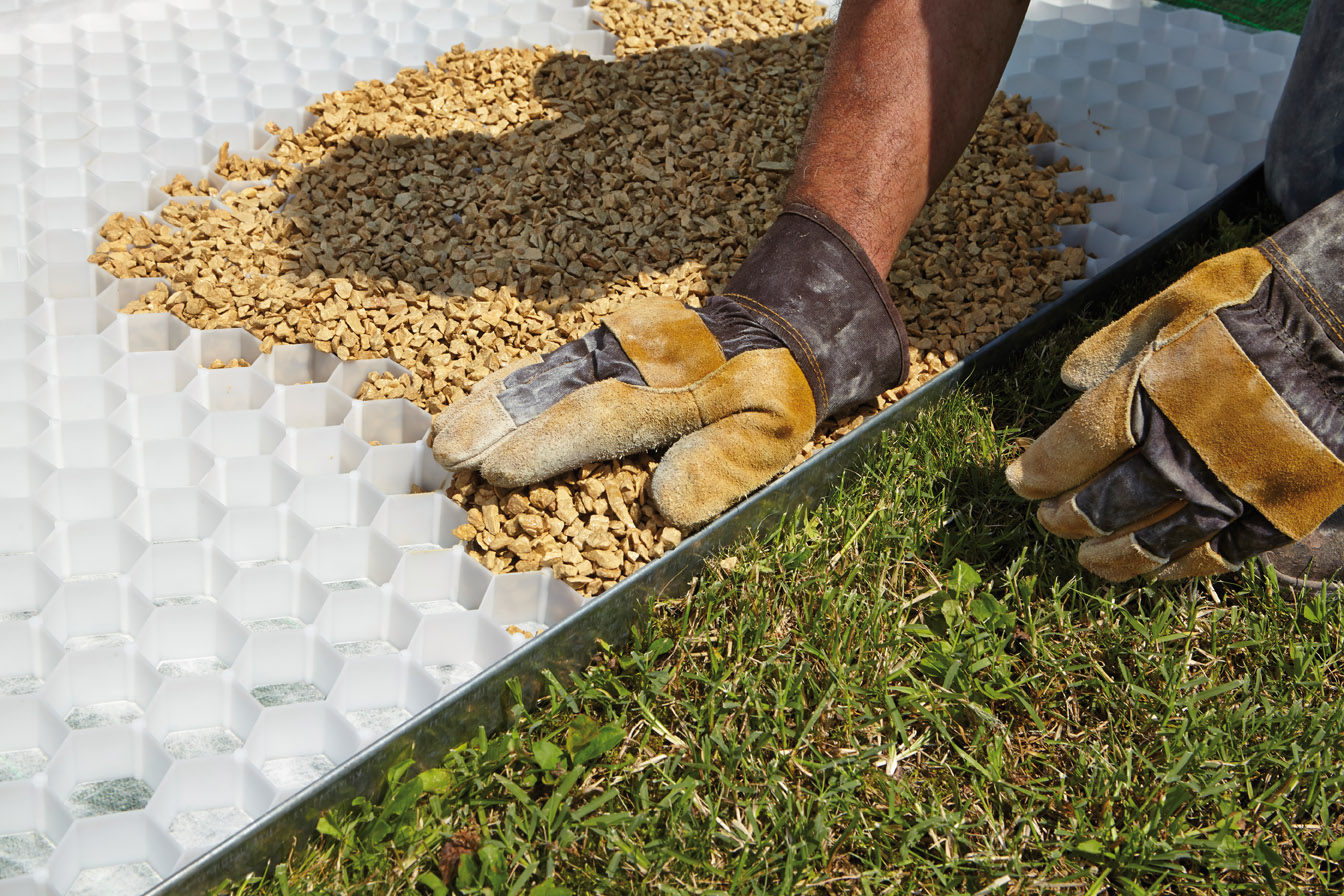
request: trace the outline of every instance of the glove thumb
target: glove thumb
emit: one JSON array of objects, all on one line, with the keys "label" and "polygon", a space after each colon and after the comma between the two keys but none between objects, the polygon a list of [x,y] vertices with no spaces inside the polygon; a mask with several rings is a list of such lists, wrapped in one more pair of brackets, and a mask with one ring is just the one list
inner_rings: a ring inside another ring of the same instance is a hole
[{"label": "glove thumb", "polygon": [[1095,387],[1150,345],[1156,349],[1176,338],[1205,317],[1221,308],[1247,302],[1271,270],[1269,261],[1255,248],[1243,248],[1210,259],[1197,266],[1163,291],[1089,337],[1071,353],[1062,366],[1061,376],[1066,385],[1083,391]]}]

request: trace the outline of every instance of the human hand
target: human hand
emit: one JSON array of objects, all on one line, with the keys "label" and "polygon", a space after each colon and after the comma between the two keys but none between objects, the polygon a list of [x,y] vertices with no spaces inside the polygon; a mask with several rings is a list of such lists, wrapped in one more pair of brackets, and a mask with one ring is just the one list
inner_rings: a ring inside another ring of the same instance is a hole
[{"label": "human hand", "polygon": [[1304,538],[1344,502],[1344,261],[1344,193],[1252,248],[1240,249],[1204,262],[1170,287],[1087,339],[1064,363],[1062,378],[1085,394],[1007,469],[1008,482],[1023,498],[1044,499],[1037,516],[1047,530],[1067,538],[1083,539],[1078,559],[1088,569],[1116,582],[1146,573],[1169,579],[1229,572],[1253,555]]},{"label": "human hand", "polygon": [[884,284],[861,249],[835,221],[809,206],[790,205],[764,237],[722,295],[709,297],[698,310],[670,300],[648,299],[609,316],[598,329],[546,355],[527,358],[484,379],[468,395],[434,418],[428,439],[439,462],[449,470],[476,469],[493,484],[516,488],[594,462],[668,446],[650,481],[651,498],[670,523],[684,529],[704,523],[771,478],[794,459],[824,417],[861,402],[904,380],[908,364],[907,337]]}]

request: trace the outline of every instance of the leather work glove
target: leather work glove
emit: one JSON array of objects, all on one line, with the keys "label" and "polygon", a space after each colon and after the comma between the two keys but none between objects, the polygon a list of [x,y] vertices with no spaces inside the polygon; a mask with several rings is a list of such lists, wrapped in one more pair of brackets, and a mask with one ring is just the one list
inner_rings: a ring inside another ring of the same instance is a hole
[{"label": "leather work glove", "polygon": [[1169,579],[1217,574],[1235,569],[1250,556],[1304,538],[1344,502],[1344,215],[1343,192],[1254,247],[1236,250],[1204,262],[1165,290],[1084,341],[1065,361],[1061,374],[1066,384],[1085,391],[1081,398],[1007,469],[1008,482],[1021,497],[1043,500],[1037,516],[1046,529],[1067,538],[1085,539],[1077,554],[1083,566],[1115,582],[1146,573]]},{"label": "leather work glove", "polygon": [[438,461],[449,470],[475,469],[496,486],[519,487],[595,462],[668,446],[650,481],[651,498],[671,524],[687,529],[710,519],[781,471],[810,439],[820,421],[904,381],[908,367],[907,335],[885,284],[862,249],[840,225],[816,209],[797,203],[787,206],[720,295],[709,297],[698,310],[672,300],[648,299],[614,313],[588,335],[543,356],[533,356],[490,375],[434,419],[428,438]]}]

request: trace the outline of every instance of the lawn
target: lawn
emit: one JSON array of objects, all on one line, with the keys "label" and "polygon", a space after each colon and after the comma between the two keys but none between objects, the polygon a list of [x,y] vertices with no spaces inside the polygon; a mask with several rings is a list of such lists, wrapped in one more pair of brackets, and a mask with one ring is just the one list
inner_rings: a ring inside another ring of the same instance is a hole
[{"label": "lawn", "polygon": [[602,653],[575,681],[556,682],[537,706],[517,706],[508,730],[481,734],[420,775],[393,769],[382,792],[326,815],[316,840],[264,876],[229,888],[249,895],[311,892],[524,894],[655,893],[1335,893],[1344,891],[1344,602],[1287,593],[1257,563],[1230,577],[1179,584],[1113,586],[1080,571],[1069,544],[1045,533],[1004,483],[1003,468],[1074,399],[1056,376],[1063,357],[1083,337],[1207,257],[1257,240],[1280,224],[1263,196],[1254,195],[1152,260],[1143,272],[1101,293],[1065,328],[967,384],[891,435],[828,498],[715,559],[687,592],[660,599],[627,646]]}]

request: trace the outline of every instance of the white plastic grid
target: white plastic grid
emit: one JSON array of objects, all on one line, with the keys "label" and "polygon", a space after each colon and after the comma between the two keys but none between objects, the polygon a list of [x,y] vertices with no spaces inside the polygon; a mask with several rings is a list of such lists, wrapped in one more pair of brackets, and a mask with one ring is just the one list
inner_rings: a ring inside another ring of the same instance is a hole
[{"label": "white plastic grid", "polygon": [[[354,0],[148,0],[0,2],[0,306],[0,534],[0,884],[0,893],[135,893],[152,886],[579,606],[579,597],[544,573],[493,576],[464,553],[450,533],[465,514],[434,489],[444,478],[421,442],[427,417],[405,401],[357,402],[350,396],[370,370],[402,371],[389,361],[340,362],[307,346],[282,346],[266,356],[243,330],[195,331],[168,315],[119,316],[116,310],[156,281],[116,280],[85,262],[107,213],[152,210],[167,200],[157,188],[180,171],[198,180],[224,140],[236,151],[264,151],[266,121],[303,127],[305,106],[319,94],[432,58],[446,47],[550,44],[600,55],[611,45],[581,2],[398,0],[371,8]],[[1092,223],[1065,228],[1065,243],[1086,246],[1089,278],[1179,221],[1256,165],[1297,37],[1230,30],[1214,15],[1130,3],[1036,0],[1001,84],[1030,97],[1060,138],[1036,150],[1046,162],[1066,154],[1084,170],[1063,176],[1063,187],[1099,186],[1117,201],[1092,207]],[[206,369],[237,357],[253,363],[248,368]]]}]

